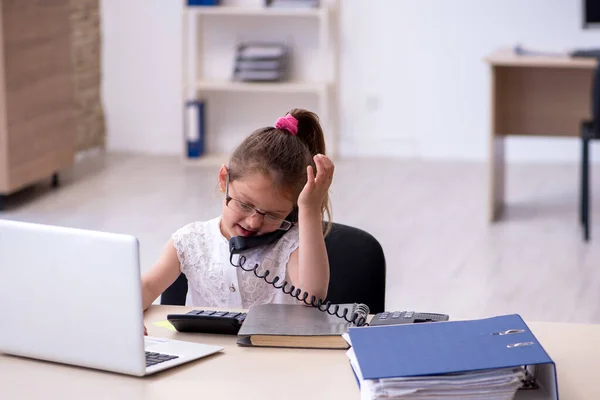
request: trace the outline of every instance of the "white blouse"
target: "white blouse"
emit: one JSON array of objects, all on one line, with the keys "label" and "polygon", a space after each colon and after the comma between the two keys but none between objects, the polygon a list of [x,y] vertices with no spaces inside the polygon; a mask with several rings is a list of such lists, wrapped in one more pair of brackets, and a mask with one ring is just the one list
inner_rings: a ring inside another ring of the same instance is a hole
[{"label": "white blouse", "polygon": [[[254,305],[269,303],[282,303],[293,304],[299,302],[291,296],[267,283],[261,278],[256,277],[252,271],[245,271],[231,265],[228,241],[222,234],[219,227],[221,216],[204,222],[193,222],[177,230],[171,237],[177,251],[182,273],[186,275],[188,282],[186,305],[226,308],[249,308]],[[249,268],[259,264],[257,272],[262,275],[267,268],[270,272],[267,278],[270,282],[275,276],[279,276],[278,287],[282,284],[284,279],[288,281],[287,292],[291,284],[287,271],[287,266],[291,253],[298,248],[299,242],[298,228],[296,224],[278,240],[274,243],[248,250],[242,254],[247,258],[244,267]],[[237,265],[239,255],[234,255],[233,262]]]}]

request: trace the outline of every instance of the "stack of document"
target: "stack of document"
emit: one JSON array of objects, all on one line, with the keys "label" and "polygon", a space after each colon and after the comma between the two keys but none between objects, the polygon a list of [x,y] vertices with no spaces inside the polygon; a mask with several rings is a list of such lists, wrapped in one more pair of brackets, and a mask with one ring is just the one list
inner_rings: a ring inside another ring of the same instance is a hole
[{"label": "stack of document", "polygon": [[[478,320],[442,322],[351,328],[344,337],[352,347],[346,352],[361,392],[361,400],[374,399],[474,399],[497,400],[513,399],[518,391],[526,384],[535,388],[526,390],[537,399],[559,399],[556,381],[556,371],[554,363],[518,315],[509,315]],[[535,377],[529,372],[535,368]]]},{"label": "stack of document", "polygon": [[517,390],[522,386],[523,381],[527,375],[524,368],[510,368],[487,371],[482,371],[441,375],[435,376],[405,377],[366,380],[364,379],[354,352],[351,348],[347,353],[361,390],[361,400],[382,399],[423,399],[432,400],[453,398],[460,399],[505,400],[513,399]]},{"label": "stack of document", "polygon": [[374,385],[374,398],[429,399],[446,399],[454,397],[462,399],[509,400],[513,399],[525,376],[524,370],[520,368],[476,373],[468,373],[435,377],[409,378],[395,378],[388,380],[381,380]]}]

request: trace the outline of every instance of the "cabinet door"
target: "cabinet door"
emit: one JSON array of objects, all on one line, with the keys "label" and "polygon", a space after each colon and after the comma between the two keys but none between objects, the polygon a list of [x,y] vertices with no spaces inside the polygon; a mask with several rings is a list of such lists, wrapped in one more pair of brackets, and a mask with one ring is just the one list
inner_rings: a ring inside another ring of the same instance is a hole
[{"label": "cabinet door", "polygon": [[69,20],[70,16],[69,0],[3,0],[1,16],[5,98],[5,140],[8,152],[5,164],[7,168],[5,191],[15,190],[30,184],[72,164],[74,160],[76,137],[74,92],[71,53],[72,34]]}]

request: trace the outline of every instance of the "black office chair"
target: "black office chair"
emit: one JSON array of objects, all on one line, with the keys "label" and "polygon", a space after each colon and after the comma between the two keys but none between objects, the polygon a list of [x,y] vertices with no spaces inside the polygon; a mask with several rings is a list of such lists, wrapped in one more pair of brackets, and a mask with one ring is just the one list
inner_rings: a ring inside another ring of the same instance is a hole
[{"label": "black office chair", "polygon": [[[386,262],[382,247],[378,241],[370,234],[357,228],[337,223],[334,223],[330,232],[325,238],[330,267],[330,281],[326,300],[334,304],[355,303],[365,303],[369,308],[371,313],[383,312],[385,308]],[[173,284],[165,290],[161,297],[161,305],[184,305],[187,292],[187,279],[182,273]]]},{"label": "black office chair", "polygon": [[583,229],[584,240],[588,242],[590,235],[590,189],[589,146],[589,140],[600,139],[600,57],[594,74],[592,90],[592,120],[587,120],[582,122],[581,127],[582,150],[581,167],[580,206],[580,219]]}]

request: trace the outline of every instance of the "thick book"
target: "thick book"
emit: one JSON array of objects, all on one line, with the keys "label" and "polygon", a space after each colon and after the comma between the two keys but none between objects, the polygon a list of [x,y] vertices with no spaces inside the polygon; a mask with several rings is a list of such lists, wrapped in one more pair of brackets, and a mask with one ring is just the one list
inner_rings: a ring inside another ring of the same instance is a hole
[{"label": "thick book", "polygon": [[239,338],[238,344],[245,346],[335,349],[345,349],[349,347],[348,343],[342,336],[353,325],[344,318],[340,317],[347,308],[346,318],[351,319],[355,313],[365,318],[369,315],[369,308],[363,304],[340,304],[336,315],[332,315],[335,310],[334,306],[329,307],[329,312],[320,310],[315,307],[298,304],[265,304],[251,307],[238,334]]}]

